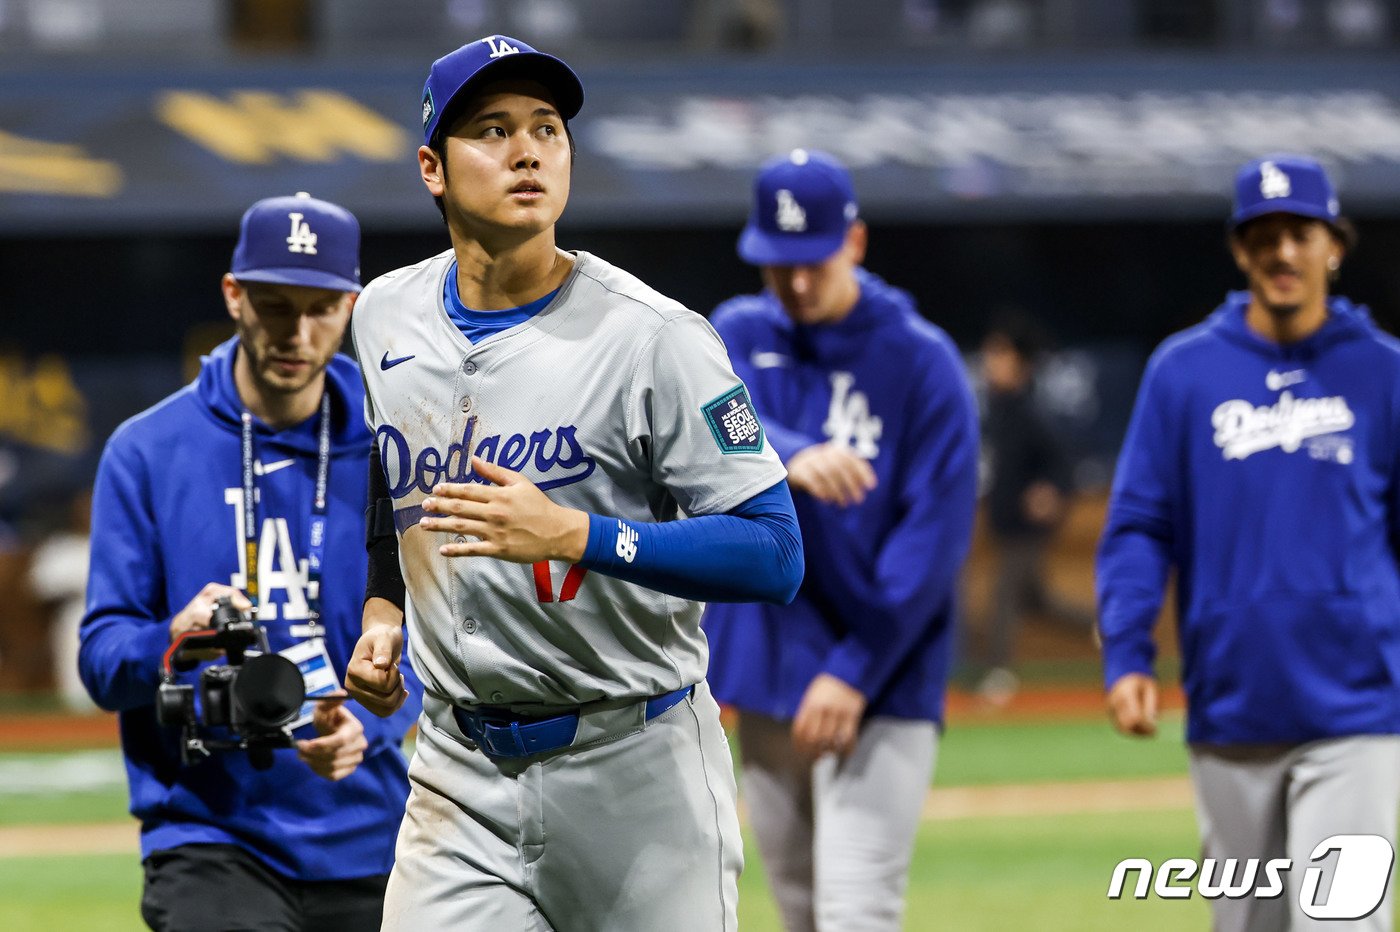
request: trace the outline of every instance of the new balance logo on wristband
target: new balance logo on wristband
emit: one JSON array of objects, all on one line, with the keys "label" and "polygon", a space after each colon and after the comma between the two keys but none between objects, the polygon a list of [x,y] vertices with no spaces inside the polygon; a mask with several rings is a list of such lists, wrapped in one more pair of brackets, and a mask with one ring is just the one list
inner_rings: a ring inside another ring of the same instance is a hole
[{"label": "new balance logo on wristband", "polygon": [[632,563],[637,553],[638,534],[636,530],[619,519],[618,524],[618,534],[615,547],[616,555],[628,563]]}]

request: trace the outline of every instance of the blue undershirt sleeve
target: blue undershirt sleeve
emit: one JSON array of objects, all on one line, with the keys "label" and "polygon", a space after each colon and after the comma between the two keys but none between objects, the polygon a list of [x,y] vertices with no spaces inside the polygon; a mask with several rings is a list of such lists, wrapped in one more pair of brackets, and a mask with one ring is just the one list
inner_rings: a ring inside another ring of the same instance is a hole
[{"label": "blue undershirt sleeve", "polygon": [[785,479],[724,514],[699,516],[659,523],[635,522],[590,513],[589,539],[580,567],[681,598],[710,602],[768,602],[787,605],[795,596],[805,571],[802,542],[792,499]]}]

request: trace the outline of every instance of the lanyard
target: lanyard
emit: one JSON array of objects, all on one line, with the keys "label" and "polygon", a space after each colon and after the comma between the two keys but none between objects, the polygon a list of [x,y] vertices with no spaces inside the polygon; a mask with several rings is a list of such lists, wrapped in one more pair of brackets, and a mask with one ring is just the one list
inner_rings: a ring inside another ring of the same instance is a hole
[{"label": "lanyard", "polygon": [[[317,471],[309,527],[307,598],[310,613],[308,621],[309,637],[318,637],[314,630],[319,623],[321,605],[320,587],[327,515],[327,495],[330,461],[330,392],[324,392],[321,400],[318,433]],[[243,503],[242,526],[244,540],[246,592],[253,607],[252,617],[257,618],[260,599],[258,574],[259,540],[256,510],[255,458],[252,414],[245,409],[242,414],[242,477]]]}]

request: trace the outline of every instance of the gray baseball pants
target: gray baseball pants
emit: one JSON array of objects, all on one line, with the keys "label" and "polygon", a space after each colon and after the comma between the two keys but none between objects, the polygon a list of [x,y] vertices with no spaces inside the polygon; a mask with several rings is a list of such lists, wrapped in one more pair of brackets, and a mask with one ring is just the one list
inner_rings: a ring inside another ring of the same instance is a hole
[{"label": "gray baseball pants", "polygon": [[787,932],[899,932],[904,910],[904,898],[916,832],[933,775],[938,737],[932,721],[876,717],[863,722],[853,754],[844,761],[829,753],[814,763],[796,752],[791,741],[791,722],[741,711],[738,724],[744,796],[769,882]]},{"label": "gray baseball pants", "polygon": [[1212,904],[1214,932],[1296,932],[1345,929],[1349,932],[1389,932],[1392,928],[1392,898],[1389,886],[1381,906],[1368,918],[1348,922],[1315,920],[1303,914],[1297,899],[1307,866],[1326,866],[1309,860],[1315,845],[1336,834],[1371,834],[1386,837],[1394,848],[1400,797],[1400,736],[1368,735],[1321,740],[1298,745],[1190,746],[1190,767],[1205,858],[1290,858],[1293,866],[1284,876],[1287,889],[1277,898],[1216,898]]},{"label": "gray baseball pants", "polygon": [[615,932],[623,931],[718,932],[737,928],[737,879],[743,864],[733,765],[716,704],[703,681],[689,698],[647,723],[640,702],[584,713],[576,745],[548,755],[494,762],[467,744],[445,703],[426,696],[410,777],[411,789],[384,904],[384,930],[482,932]]}]

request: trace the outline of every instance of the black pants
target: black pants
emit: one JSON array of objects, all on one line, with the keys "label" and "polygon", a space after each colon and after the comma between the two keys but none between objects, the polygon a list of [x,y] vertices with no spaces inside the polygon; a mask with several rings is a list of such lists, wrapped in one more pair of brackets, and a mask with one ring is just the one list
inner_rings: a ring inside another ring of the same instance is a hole
[{"label": "black pants", "polygon": [[321,932],[379,932],[387,874],[342,881],[299,881],[282,876],[239,847],[221,844],[183,846],[153,854],[144,861],[144,888],[140,912],[154,932]]}]

